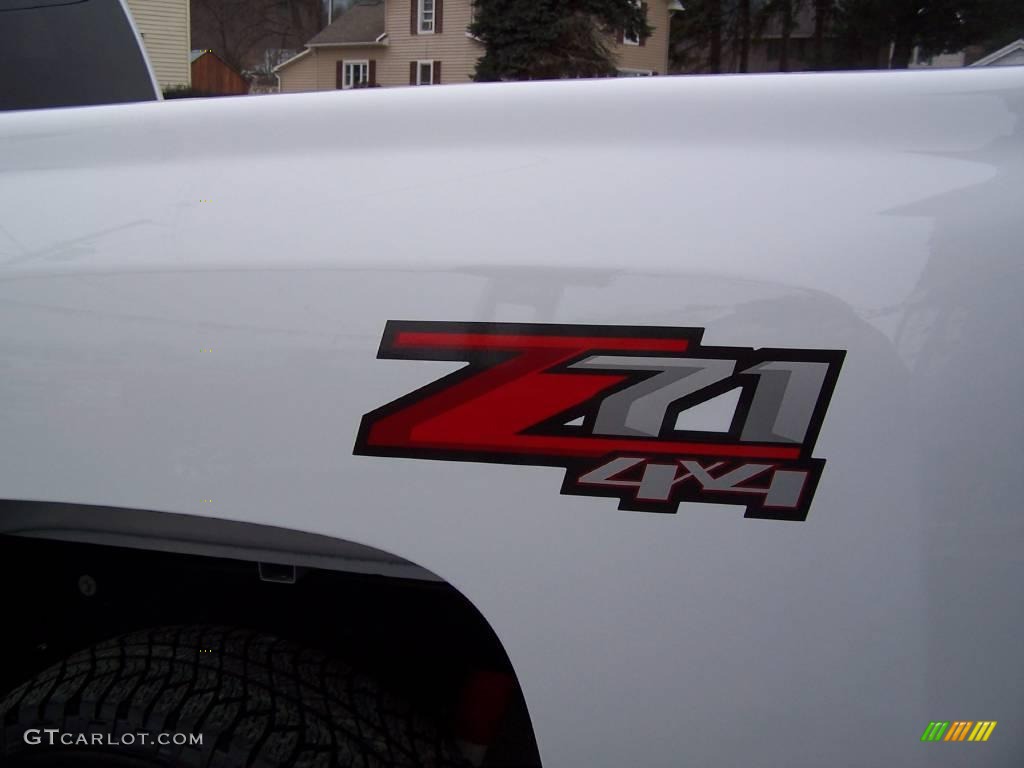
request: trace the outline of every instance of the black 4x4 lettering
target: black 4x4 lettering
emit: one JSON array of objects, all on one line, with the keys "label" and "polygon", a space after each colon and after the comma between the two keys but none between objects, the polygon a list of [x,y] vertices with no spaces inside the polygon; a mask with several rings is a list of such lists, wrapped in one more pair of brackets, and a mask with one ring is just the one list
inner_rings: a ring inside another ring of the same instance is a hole
[{"label": "black 4x4 lettering", "polygon": [[[782,469],[770,464],[717,461],[705,464],[698,460],[683,459],[673,463],[665,463],[634,457],[618,457],[580,476],[570,492],[591,495],[585,487],[600,487],[614,490],[613,494],[622,497],[626,489],[632,489],[632,504],[641,509],[652,503],[657,507],[674,499],[676,503],[687,498],[703,500],[703,494],[712,493],[737,496],[737,501],[783,512],[797,510],[810,473],[805,469]],[[761,498],[751,502],[750,496]],[[630,507],[629,499],[623,502]]]}]

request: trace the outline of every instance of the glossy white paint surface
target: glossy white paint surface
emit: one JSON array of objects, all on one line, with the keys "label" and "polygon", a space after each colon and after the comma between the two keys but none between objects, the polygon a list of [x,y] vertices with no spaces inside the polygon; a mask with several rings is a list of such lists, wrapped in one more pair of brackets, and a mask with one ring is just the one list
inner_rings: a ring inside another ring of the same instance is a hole
[{"label": "glossy white paint surface", "polygon": [[[454,87],[162,103],[0,115],[0,497],[142,508],[280,525],[373,546],[421,565],[458,587],[490,621],[517,669],[546,766],[1016,766],[1023,754],[1024,521],[1019,508],[1022,417],[1024,70],[999,71],[694,78]],[[739,507],[683,504],[676,516],[617,511],[614,500],[559,496],[562,469],[359,457],[351,453],[361,415],[453,369],[457,364],[374,359],[388,319],[706,326],[705,344],[845,349],[848,354],[814,455],[829,461],[806,523],[745,520]],[[934,719],[1000,721],[985,745],[921,744],[921,732]]]}]

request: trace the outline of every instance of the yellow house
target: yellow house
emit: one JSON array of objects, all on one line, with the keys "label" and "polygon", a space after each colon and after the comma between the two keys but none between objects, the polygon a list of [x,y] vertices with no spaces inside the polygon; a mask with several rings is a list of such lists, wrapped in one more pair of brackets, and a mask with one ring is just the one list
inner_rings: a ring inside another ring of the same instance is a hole
[{"label": "yellow house", "polygon": [[[358,1],[306,44],[305,50],[274,68],[282,93],[342,89],[370,86],[397,86],[471,82],[478,58],[484,54],[484,46],[467,32],[472,16],[472,0],[356,0]],[[653,0],[643,4],[654,33],[645,40],[631,40],[620,35],[613,45],[620,74],[624,76],[662,75],[668,70],[669,28],[670,0]]]},{"label": "yellow house", "polygon": [[189,0],[126,0],[126,4],[141,35],[143,44],[157,80],[161,88],[191,85],[190,70],[190,11]]}]

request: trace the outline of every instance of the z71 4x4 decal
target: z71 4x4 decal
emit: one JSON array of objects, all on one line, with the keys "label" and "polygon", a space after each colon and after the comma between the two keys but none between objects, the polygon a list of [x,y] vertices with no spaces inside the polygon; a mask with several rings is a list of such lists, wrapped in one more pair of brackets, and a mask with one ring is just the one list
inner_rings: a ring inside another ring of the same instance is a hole
[{"label": "z71 4x4 decal", "polygon": [[[389,321],[377,358],[468,362],[465,367],[363,416],[354,452],[363,455],[563,467],[566,471],[562,494],[616,497],[621,509],[674,513],[680,500],[746,505],[746,517],[804,521],[825,462],[811,456],[844,356],[843,351],[701,346],[701,328],[418,322]],[[722,433],[677,430],[680,413],[734,389],[741,390],[730,428]]]}]

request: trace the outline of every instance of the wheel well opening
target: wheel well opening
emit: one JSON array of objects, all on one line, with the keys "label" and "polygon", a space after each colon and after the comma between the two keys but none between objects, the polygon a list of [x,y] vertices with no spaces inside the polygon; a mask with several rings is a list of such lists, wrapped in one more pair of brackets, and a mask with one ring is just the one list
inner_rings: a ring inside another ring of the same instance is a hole
[{"label": "wheel well opening", "polygon": [[[497,676],[512,680],[511,691],[482,764],[528,766],[540,765],[533,730],[515,672],[499,639],[475,606],[450,584],[398,557],[355,544],[263,526],[216,521],[218,532],[196,530],[210,521],[180,515],[105,508],[4,501],[0,503],[0,557],[8,619],[0,644],[9,664],[0,667],[0,696],[69,655],[100,641],[142,629],[165,626],[210,625],[237,627],[271,634],[347,661],[430,714],[455,739],[478,706],[481,680]],[[129,513],[139,536],[117,520]],[[119,531],[118,537],[104,536],[104,528]]]}]

